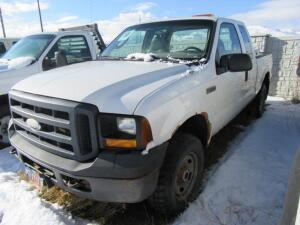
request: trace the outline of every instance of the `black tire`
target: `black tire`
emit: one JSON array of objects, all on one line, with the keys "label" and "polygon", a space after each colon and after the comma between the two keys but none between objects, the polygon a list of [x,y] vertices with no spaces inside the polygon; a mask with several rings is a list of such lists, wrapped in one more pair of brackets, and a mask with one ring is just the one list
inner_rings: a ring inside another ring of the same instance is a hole
[{"label": "black tire", "polygon": [[[200,140],[191,134],[180,132],[174,136],[170,142],[164,162],[164,163],[161,169],[157,187],[154,193],[149,200],[150,205],[157,211],[162,214],[169,216],[175,215],[183,211],[187,207],[188,203],[194,201],[198,196],[201,191],[201,187],[204,169],[204,149]],[[189,182],[184,191],[182,190],[183,186],[180,182]],[[183,164],[187,167],[183,171]],[[190,163],[193,157],[194,162]],[[197,167],[193,165],[197,163]],[[193,170],[191,174],[191,170]]]},{"label": "black tire", "polygon": [[[2,105],[4,106],[0,106],[0,128],[2,131],[3,123],[2,125],[1,120],[5,117],[10,116],[10,113],[8,105]],[[3,147],[8,146],[9,142],[5,141],[3,141],[3,134],[1,130],[0,133],[0,148]],[[6,125],[5,126],[6,128]]]},{"label": "black tire", "polygon": [[260,118],[263,115],[264,111],[265,102],[267,98],[268,94],[268,88],[266,84],[267,83],[263,83],[261,88],[255,99],[254,105],[255,107],[255,114],[256,118]]}]

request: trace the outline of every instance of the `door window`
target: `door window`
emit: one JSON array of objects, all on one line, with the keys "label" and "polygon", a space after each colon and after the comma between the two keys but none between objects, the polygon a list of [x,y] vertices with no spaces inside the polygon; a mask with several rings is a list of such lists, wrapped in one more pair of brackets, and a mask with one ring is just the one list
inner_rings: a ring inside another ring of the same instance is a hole
[{"label": "door window", "polygon": [[226,68],[223,68],[220,64],[220,60],[223,55],[233,54],[238,53],[242,53],[242,51],[240,41],[236,30],[234,25],[230,23],[225,23],[221,24],[218,40],[218,44],[216,56],[216,62],[217,74],[220,74],[226,72]]},{"label": "door window", "polygon": [[84,36],[67,36],[59,39],[49,52],[45,58],[43,62],[43,68],[44,70],[48,70],[53,68],[71,64],[87,61],[92,60],[92,58],[88,44]]},{"label": "door window", "polygon": [[252,52],[251,40],[249,35],[245,27],[241,25],[239,25],[239,29],[241,33],[244,43],[246,51],[246,53],[250,55],[251,59],[253,55]]}]

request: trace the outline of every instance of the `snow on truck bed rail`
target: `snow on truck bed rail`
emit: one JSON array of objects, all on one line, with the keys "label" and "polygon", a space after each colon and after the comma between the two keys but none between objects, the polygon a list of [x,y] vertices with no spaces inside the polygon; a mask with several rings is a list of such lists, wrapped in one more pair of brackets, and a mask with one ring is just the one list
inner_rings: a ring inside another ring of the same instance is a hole
[{"label": "snow on truck bed rail", "polygon": [[[229,225],[233,224],[248,225],[269,225],[278,224],[282,211],[284,197],[287,187],[289,171],[292,166],[293,158],[300,143],[300,104],[294,105],[281,99],[269,97],[267,110],[262,118],[254,122],[234,140],[229,149],[210,176],[200,197],[180,216],[175,220],[174,225]],[[8,153],[10,148],[0,150],[0,225],[20,225],[67,224],[85,224],[89,222],[74,217],[57,205],[50,204],[40,199],[37,192],[31,189],[28,183],[19,180],[17,173],[23,168],[16,158]]]}]

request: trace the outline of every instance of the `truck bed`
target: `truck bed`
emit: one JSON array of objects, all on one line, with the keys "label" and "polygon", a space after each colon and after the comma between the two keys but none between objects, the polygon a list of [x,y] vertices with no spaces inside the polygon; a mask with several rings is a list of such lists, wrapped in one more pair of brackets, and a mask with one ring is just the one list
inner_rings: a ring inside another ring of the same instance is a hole
[{"label": "truck bed", "polygon": [[[268,71],[272,71],[272,63],[273,65],[272,55],[270,54],[261,54],[256,56],[257,68],[257,77],[256,88],[257,92],[260,90],[261,82],[262,84],[261,79],[263,79],[268,72]],[[272,73],[271,75],[270,73],[270,79],[271,77]]]}]

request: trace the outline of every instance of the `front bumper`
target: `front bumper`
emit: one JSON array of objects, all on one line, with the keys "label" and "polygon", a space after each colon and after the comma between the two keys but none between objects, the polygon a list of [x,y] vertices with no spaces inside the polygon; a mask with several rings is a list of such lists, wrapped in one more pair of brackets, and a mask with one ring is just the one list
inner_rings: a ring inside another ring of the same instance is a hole
[{"label": "front bumper", "polygon": [[[148,155],[143,155],[138,151],[102,151],[94,160],[86,162],[80,162],[50,153],[39,148],[29,142],[16,132],[10,132],[10,140],[12,145],[16,148],[18,157],[22,161],[26,164],[31,164],[30,167],[39,167],[43,171],[48,171],[45,176],[49,176],[49,172],[53,174],[50,178],[56,185],[67,191],[82,197],[100,201],[130,203],[139,202],[149,197],[154,191],[156,187],[160,168],[163,162],[167,146],[167,142],[151,150]],[[83,181],[89,185],[89,190],[82,190],[66,184],[66,179],[77,180]]]}]

